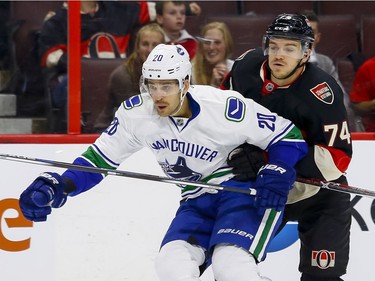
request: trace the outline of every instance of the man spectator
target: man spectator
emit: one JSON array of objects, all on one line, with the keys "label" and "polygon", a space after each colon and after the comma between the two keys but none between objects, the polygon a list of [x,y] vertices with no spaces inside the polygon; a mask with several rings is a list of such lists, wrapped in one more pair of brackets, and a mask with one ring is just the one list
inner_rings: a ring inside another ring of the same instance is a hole
[{"label": "man spectator", "polygon": [[[81,53],[82,57],[91,58],[126,58],[129,52],[132,35],[143,25],[155,20],[156,18],[155,3],[143,1],[138,2],[128,1],[81,1]],[[58,83],[51,83],[51,96],[52,106],[65,112],[67,101],[67,48],[68,38],[67,11],[68,5],[65,1],[63,7],[57,11],[52,13],[48,13],[46,20],[41,31],[39,42],[42,67],[53,70],[56,74],[55,79]],[[189,10],[193,13],[200,13],[200,7],[195,3],[189,3]]]},{"label": "man spectator", "polygon": [[[128,48],[132,32],[139,26],[145,24],[154,19],[149,11],[149,4],[146,2],[130,2],[122,3],[115,1],[81,1],[81,53],[82,57],[93,58],[125,58]],[[56,74],[51,83],[51,98],[52,106],[63,111],[65,116],[67,100],[67,59],[68,55],[67,51],[68,37],[67,13],[68,5],[65,1],[63,6],[53,14],[49,13],[41,31],[39,42],[42,67],[52,70]]]}]

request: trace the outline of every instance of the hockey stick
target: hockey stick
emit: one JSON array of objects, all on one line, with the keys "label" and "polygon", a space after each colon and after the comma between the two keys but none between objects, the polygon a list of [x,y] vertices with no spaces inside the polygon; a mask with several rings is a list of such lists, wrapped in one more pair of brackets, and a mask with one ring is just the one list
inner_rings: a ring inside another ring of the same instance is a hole
[{"label": "hockey stick", "polygon": [[[176,179],[153,175],[118,170],[114,170],[102,168],[82,166],[69,163],[51,160],[6,154],[0,154],[0,159],[34,164],[39,165],[50,166],[88,172],[104,174],[105,175],[110,175],[141,179],[159,182],[169,183],[181,185],[188,185],[215,190],[229,191],[254,195],[256,194],[256,190],[250,188],[248,191],[224,186],[216,184],[210,184],[202,182],[195,182],[186,180]],[[298,182],[304,183],[339,192],[349,193],[350,194],[375,198],[375,191],[370,190],[338,183],[323,181],[323,180],[303,178],[297,178]]]},{"label": "hockey stick", "polygon": [[297,178],[296,182],[297,181],[303,183],[308,184],[335,191],[347,193],[354,195],[364,196],[366,197],[375,198],[375,191],[361,188],[338,183],[325,181],[316,179],[306,178]]},{"label": "hockey stick", "polygon": [[86,172],[97,173],[108,175],[119,176],[146,180],[158,182],[170,183],[180,185],[187,185],[221,191],[228,191],[247,194],[252,195],[256,195],[256,189],[243,190],[220,185],[216,184],[212,184],[196,181],[191,181],[179,179],[170,178],[154,175],[132,172],[125,171],[119,170],[113,170],[104,168],[83,166],[69,163],[37,158],[6,154],[0,154],[0,159],[39,165],[56,167],[69,169]]}]

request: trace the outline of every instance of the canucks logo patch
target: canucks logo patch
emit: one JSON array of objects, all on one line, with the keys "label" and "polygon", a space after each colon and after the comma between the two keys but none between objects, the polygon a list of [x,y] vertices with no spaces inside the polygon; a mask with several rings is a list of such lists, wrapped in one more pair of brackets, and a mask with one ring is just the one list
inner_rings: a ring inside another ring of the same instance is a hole
[{"label": "canucks logo patch", "polygon": [[245,105],[243,101],[235,97],[229,97],[227,100],[226,108],[225,113],[227,119],[232,121],[239,122],[243,120],[245,115]]},{"label": "canucks logo patch", "polygon": [[169,175],[172,178],[191,181],[197,181],[201,179],[202,175],[202,174],[199,173],[194,171],[189,168],[186,162],[186,159],[180,156],[177,160],[175,164],[170,164],[167,160],[163,163],[159,162],[160,165],[165,173]]},{"label": "canucks logo patch", "polygon": [[314,95],[317,99],[327,104],[332,104],[334,100],[334,96],[332,91],[328,84],[325,82],[320,84],[309,90],[314,94]]},{"label": "canucks logo patch", "polygon": [[140,106],[143,102],[142,97],[140,95],[136,95],[129,98],[123,102],[124,108],[128,110],[134,107]]}]

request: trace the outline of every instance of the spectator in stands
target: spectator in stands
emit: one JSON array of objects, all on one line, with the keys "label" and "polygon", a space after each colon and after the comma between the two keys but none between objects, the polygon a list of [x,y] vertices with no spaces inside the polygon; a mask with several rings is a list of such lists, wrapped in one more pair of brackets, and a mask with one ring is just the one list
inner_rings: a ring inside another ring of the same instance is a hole
[{"label": "spectator in stands", "polygon": [[210,85],[218,88],[225,75],[232,67],[234,61],[230,59],[233,47],[233,42],[231,34],[227,26],[224,22],[212,22],[207,24],[202,28],[201,37],[196,37],[199,41],[197,53],[192,61],[193,71],[192,84]]},{"label": "spectator in stands", "polygon": [[97,131],[102,131],[109,126],[114,116],[114,113],[121,102],[134,95],[139,94],[139,81],[142,71],[142,66],[149,54],[155,46],[161,43],[164,43],[164,33],[161,27],[156,23],[152,23],[142,27],[137,34],[135,42],[135,48],[133,52],[124,63],[114,70],[111,75],[109,81],[109,93],[107,102],[103,110],[98,117],[94,126]]},{"label": "spectator in stands", "polygon": [[314,33],[314,37],[315,39],[309,61],[317,66],[322,69],[333,77],[334,77],[337,82],[343,90],[344,98],[344,102],[347,112],[348,116],[349,124],[351,131],[360,131],[359,125],[357,121],[357,117],[350,106],[349,96],[346,90],[343,86],[340,80],[333,60],[329,57],[316,51],[317,46],[321,39],[321,33],[319,29],[319,19],[315,12],[311,10],[304,10],[299,13],[305,15],[309,21],[311,27]]},{"label": "spectator in stands", "polygon": [[[156,1],[156,14],[157,12],[156,20],[158,24],[162,27],[165,33],[165,42],[168,44],[179,44],[183,46],[187,50],[189,54],[191,59],[195,56],[198,44],[195,38],[191,35],[188,32],[185,28],[186,14],[186,7],[184,1]],[[200,9],[198,5],[198,9],[196,9],[196,13],[200,14]],[[190,9],[194,9],[191,6]]]},{"label": "spectator in stands", "polygon": [[354,109],[362,118],[363,125],[366,132],[375,132],[375,57],[372,57],[363,63],[359,68],[355,76],[350,93],[350,100],[352,105]]},{"label": "spectator in stands", "polygon": [[[82,57],[93,58],[125,58],[129,51],[131,36],[139,27],[156,19],[155,3],[142,1],[138,2],[128,1],[81,1],[81,51]],[[63,7],[57,11],[52,13],[48,13],[45,24],[42,29],[39,42],[41,59],[41,65],[47,69],[51,69],[57,74],[59,83],[52,90],[51,98],[53,107],[66,111],[67,95],[67,37],[68,33],[67,28],[67,9],[68,5],[65,1]],[[189,4],[189,11],[193,14],[200,14],[200,6],[193,2]]]},{"label": "spectator in stands", "polygon": [[[93,58],[125,58],[126,56],[132,32],[138,27],[155,19],[150,12],[152,5],[147,2],[129,2],[107,1],[81,1],[81,53],[82,57]],[[56,75],[58,81],[57,85],[51,91],[52,106],[61,110],[66,111],[67,96],[67,47],[68,39],[67,10],[68,6],[65,1],[63,6],[53,14],[49,13],[41,31],[39,42],[42,67],[52,70]]]}]

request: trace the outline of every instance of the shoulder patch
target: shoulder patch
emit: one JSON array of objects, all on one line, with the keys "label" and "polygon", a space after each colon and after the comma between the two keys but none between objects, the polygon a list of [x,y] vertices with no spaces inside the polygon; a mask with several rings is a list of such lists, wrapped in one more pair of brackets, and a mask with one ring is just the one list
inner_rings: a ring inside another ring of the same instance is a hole
[{"label": "shoulder patch", "polygon": [[243,120],[245,115],[245,105],[243,101],[235,97],[230,97],[227,99],[226,106],[225,115],[228,120],[236,122],[239,122]]},{"label": "shoulder patch", "polygon": [[126,110],[129,110],[135,107],[142,105],[143,101],[141,95],[137,95],[129,98],[123,102],[123,105]]},{"label": "shoulder patch", "polygon": [[309,90],[314,94],[314,95],[317,99],[327,104],[332,104],[334,100],[334,95],[332,90],[329,85],[325,82],[322,83]]}]

